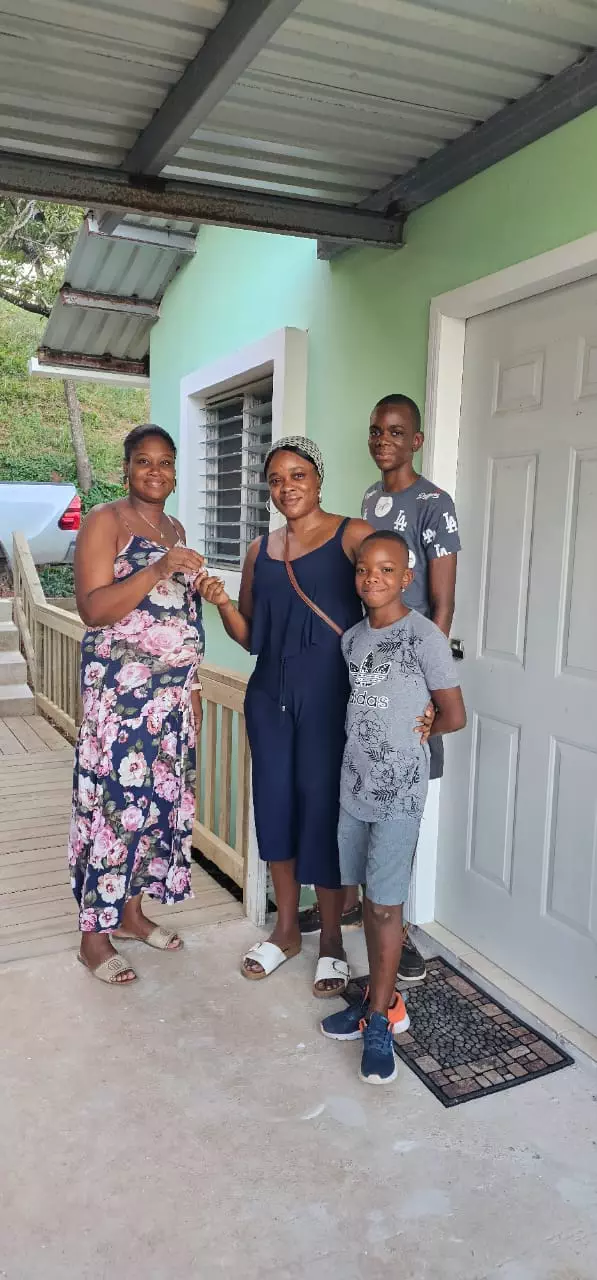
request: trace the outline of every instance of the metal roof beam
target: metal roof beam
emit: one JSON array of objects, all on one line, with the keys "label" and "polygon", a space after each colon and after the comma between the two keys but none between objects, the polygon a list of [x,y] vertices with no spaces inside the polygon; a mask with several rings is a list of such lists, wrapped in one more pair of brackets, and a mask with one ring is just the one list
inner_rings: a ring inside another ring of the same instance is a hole
[{"label": "metal roof beam", "polygon": [[297,7],[300,0],[232,0],[220,22],[209,34],[199,52],[186,69],[148,125],[141,133],[125,160],[124,167],[129,173],[158,175],[201,125],[278,29]]},{"label": "metal roof beam", "polygon": [[593,51],[579,62],[557,74],[541,86],[503,108],[483,123],[454,141],[364,202],[369,210],[385,211],[393,205],[408,213],[433,200],[597,105],[597,51]]},{"label": "metal roof beam", "polygon": [[0,151],[0,191],[33,196],[55,202],[118,209],[131,213],[225,226],[267,231],[311,238],[338,238],[350,244],[399,247],[402,242],[402,218],[325,202],[294,199],[230,188],[155,178],[136,179],[119,169],[108,169],[9,153]]},{"label": "metal roof beam", "polygon": [[59,368],[64,369],[123,375],[146,379],[149,371],[147,360],[138,361],[119,358],[108,355],[98,356],[82,353],[58,350],[40,347],[37,352],[38,367],[31,372],[43,373],[45,369]]},{"label": "metal roof beam", "polygon": [[78,290],[65,285],[59,290],[59,299],[65,305],[91,310],[98,310],[113,313],[123,313],[153,320],[157,320],[159,316],[159,303],[134,297],[130,297]]},{"label": "metal roof beam", "polygon": [[[539,87],[498,111],[486,121],[454,140],[359,204],[361,210],[408,214],[443,195],[490,167],[565,124],[597,105],[597,51],[592,51],[581,60],[558,73]],[[329,259],[344,251],[347,246],[333,241],[326,241],[318,245],[318,257]]]},{"label": "metal roof beam", "polygon": [[[141,373],[130,371],[130,364],[124,360],[119,363],[124,367],[118,373],[113,367],[97,369],[86,363],[91,358],[83,356],[83,365],[72,365],[52,360],[46,354],[45,363],[37,356],[31,357],[28,363],[28,369],[31,376],[62,379],[70,378],[76,381],[89,381],[122,387],[148,389],[150,381],[147,369]],[[133,362],[134,369],[138,366],[139,362]]]},{"label": "metal roof beam", "polygon": [[176,232],[163,228],[138,225],[122,221],[124,214],[114,215],[119,218],[117,228],[109,233],[104,230],[103,220],[101,224],[92,214],[88,214],[85,221],[88,234],[97,237],[102,236],[107,239],[113,240],[128,240],[140,245],[146,245],[174,251],[192,256],[196,247],[196,235]]}]

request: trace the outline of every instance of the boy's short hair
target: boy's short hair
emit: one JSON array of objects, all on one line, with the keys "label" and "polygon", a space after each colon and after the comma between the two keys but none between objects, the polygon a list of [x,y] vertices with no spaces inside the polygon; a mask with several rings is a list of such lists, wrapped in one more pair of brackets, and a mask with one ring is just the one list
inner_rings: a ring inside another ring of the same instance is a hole
[{"label": "boy's short hair", "polygon": [[394,405],[400,407],[404,407],[408,408],[411,414],[415,433],[420,433],[422,428],[421,415],[420,409],[414,400],[402,393],[391,393],[378,401],[375,406],[376,409]]},{"label": "boy's short hair", "polygon": [[392,530],[380,529],[366,536],[360,546],[359,551],[361,551],[366,545],[379,540],[388,542],[392,542],[401,546],[404,550],[408,561],[409,554],[409,548],[405,539],[399,534]]}]

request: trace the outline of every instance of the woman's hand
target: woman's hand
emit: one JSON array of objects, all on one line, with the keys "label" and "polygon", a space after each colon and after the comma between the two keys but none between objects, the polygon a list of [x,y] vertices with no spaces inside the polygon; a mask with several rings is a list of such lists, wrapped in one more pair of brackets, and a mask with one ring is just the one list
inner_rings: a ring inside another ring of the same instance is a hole
[{"label": "woman's hand", "polygon": [[200,574],[204,564],[204,557],[192,549],[181,545],[176,545],[158,560],[154,562],[159,581],[166,579],[178,573],[196,577]]},{"label": "woman's hand", "polygon": [[198,589],[202,598],[217,608],[221,608],[230,603],[230,598],[227,594],[223,580],[217,577],[203,576],[198,583]]},{"label": "woman's hand", "polygon": [[419,734],[422,746],[428,743],[430,735],[436,716],[436,710],[434,704],[430,700],[423,715],[417,719],[414,732]]},{"label": "woman's hand", "polygon": [[193,586],[192,588],[195,593],[200,594],[200,589],[201,581],[205,578],[209,577],[209,571],[206,565],[204,565],[193,581]]},{"label": "woman's hand", "polygon": [[191,701],[195,726],[196,737],[199,738],[201,732],[203,717],[203,710],[201,692],[200,688],[191,691]]}]

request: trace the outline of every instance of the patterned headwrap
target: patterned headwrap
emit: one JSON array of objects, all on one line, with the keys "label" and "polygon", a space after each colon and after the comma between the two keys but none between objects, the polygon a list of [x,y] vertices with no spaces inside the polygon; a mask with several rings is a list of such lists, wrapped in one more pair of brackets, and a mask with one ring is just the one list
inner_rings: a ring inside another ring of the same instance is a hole
[{"label": "patterned headwrap", "polygon": [[268,452],[264,465],[264,472],[267,476],[268,466],[273,455],[280,450],[288,450],[294,452],[310,461],[314,466],[322,482],[324,478],[324,466],[323,457],[319,448],[312,440],[302,436],[288,436],[277,439]]}]

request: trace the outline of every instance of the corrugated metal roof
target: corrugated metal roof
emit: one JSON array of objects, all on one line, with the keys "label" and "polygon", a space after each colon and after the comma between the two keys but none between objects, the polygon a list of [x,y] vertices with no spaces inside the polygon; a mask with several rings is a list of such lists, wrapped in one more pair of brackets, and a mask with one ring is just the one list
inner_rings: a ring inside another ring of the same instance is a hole
[{"label": "corrugated metal roof", "polygon": [[[150,333],[156,318],[134,310],[135,300],[159,304],[167,287],[180,267],[192,252],[198,228],[192,224],[145,218],[125,218],[121,228],[110,235],[103,234],[93,219],[88,217],[80,230],[65,272],[66,290],[56,299],[42,339],[41,360],[46,363],[54,357],[61,363],[68,363],[69,357],[85,356],[103,360],[108,371],[111,363],[148,362]],[[76,305],[68,296],[68,290],[105,300],[92,308]],[[128,314],[117,310],[119,298],[132,305]],[[142,239],[146,230],[153,234],[156,240],[148,243]]]},{"label": "corrugated metal roof", "polygon": [[72,289],[159,301],[184,258],[179,249],[129,239],[93,233],[88,221],[81,230],[74,247],[65,274],[65,281]]},{"label": "corrugated metal roof", "polygon": [[[597,7],[589,0],[303,0],[163,173],[192,180],[354,204],[447,143],[572,63],[597,44]],[[118,165],[227,10],[226,0],[122,0],[108,5],[74,0],[0,0],[0,148],[106,166]]]},{"label": "corrugated metal roof", "polygon": [[[332,203],[340,209],[369,200],[418,164],[574,64],[597,45],[597,0],[302,0],[282,22],[292,7],[270,0],[282,23],[241,74],[226,75],[218,102],[162,172],[166,178]],[[120,165],[226,13],[229,32],[246,0],[234,0],[234,10],[223,0],[110,0],[109,5],[80,0],[0,0],[0,149],[109,169]],[[195,234],[197,227],[130,215],[119,235],[103,238],[81,231],[65,276],[73,289],[159,301],[185,253],[176,238]],[[152,317],[108,309],[83,310],[59,298],[50,318],[43,345],[57,352],[146,361]],[[152,245],[129,240],[137,224],[153,235]],[[257,22],[258,4],[244,10],[247,23]],[[178,130],[194,104],[192,97],[178,118]],[[156,156],[169,153],[164,141]]]},{"label": "corrugated metal roof", "polygon": [[184,178],[355,204],[424,158],[575,61],[597,43],[597,6],[568,0],[390,0],[304,0],[293,16],[287,20],[164,173]]},{"label": "corrugated metal roof", "polygon": [[43,348],[70,355],[77,354],[106,358],[112,361],[143,361],[147,356],[152,322],[146,318],[138,318],[115,313],[89,311],[78,307],[66,306],[58,300],[54,307],[43,338]]},{"label": "corrugated metal roof", "polygon": [[91,3],[87,0],[0,0],[0,148],[107,166],[120,164],[135,140],[198,51],[227,8],[226,0],[118,0],[114,3]]}]

